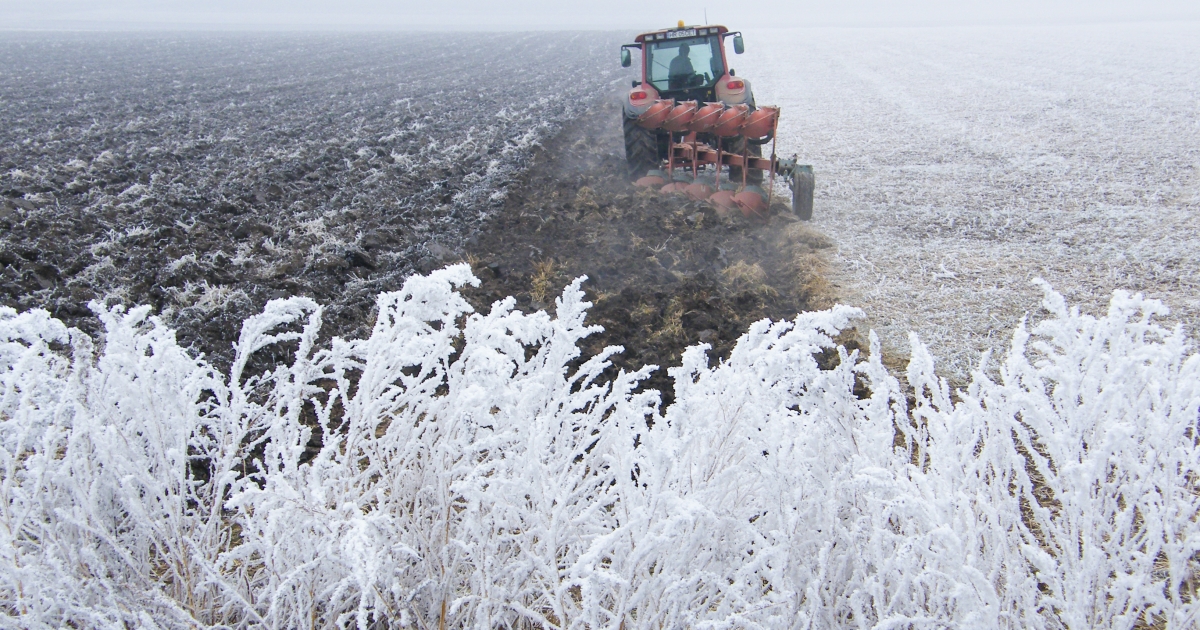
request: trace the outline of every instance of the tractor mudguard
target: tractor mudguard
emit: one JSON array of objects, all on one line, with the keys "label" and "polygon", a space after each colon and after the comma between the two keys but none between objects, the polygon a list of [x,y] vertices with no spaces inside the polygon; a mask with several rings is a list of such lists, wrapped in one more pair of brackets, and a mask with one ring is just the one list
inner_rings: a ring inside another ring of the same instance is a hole
[{"label": "tractor mudguard", "polygon": [[717,99],[728,105],[747,104],[753,104],[754,100],[750,81],[744,78],[726,74],[718,80],[714,89]]},{"label": "tractor mudguard", "polygon": [[623,112],[626,119],[633,118],[637,118],[654,104],[659,98],[659,92],[653,87],[643,83],[632,88],[623,100]]}]

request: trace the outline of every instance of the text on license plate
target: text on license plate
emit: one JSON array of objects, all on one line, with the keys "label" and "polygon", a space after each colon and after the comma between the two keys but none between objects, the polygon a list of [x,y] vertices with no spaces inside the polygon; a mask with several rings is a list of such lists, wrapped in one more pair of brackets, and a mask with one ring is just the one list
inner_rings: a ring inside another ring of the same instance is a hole
[{"label": "text on license plate", "polygon": [[697,30],[693,28],[693,29],[680,30],[666,33],[667,39],[671,39],[687,37],[693,37],[697,35]]}]

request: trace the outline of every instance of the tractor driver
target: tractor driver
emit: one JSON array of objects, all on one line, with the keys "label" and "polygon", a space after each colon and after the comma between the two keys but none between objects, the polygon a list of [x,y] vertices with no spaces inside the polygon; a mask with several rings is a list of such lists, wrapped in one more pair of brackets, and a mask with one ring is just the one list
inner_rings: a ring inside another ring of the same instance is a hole
[{"label": "tractor driver", "polygon": [[671,60],[668,73],[668,78],[670,89],[678,89],[687,87],[690,79],[695,73],[689,56],[690,48],[688,44],[684,43],[679,46],[677,56]]}]

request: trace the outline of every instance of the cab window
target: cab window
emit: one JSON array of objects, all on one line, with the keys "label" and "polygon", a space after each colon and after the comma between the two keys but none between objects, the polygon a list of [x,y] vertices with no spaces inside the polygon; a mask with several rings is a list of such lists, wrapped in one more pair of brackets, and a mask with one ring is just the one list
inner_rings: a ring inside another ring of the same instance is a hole
[{"label": "cab window", "polygon": [[655,41],[648,44],[647,50],[648,80],[659,91],[712,87],[724,72],[720,48],[721,44],[719,36],[710,36],[677,40]]}]

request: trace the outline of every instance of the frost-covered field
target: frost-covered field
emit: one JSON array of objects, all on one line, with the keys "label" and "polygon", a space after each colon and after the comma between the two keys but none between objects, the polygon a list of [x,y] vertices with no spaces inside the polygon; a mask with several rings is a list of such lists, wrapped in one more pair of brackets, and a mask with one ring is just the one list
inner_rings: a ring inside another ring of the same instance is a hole
[{"label": "frost-covered field", "polygon": [[[555,317],[514,311],[511,298],[475,315],[454,289],[476,281],[465,264],[408,280],[401,291],[379,296],[379,318],[369,338],[317,344],[322,310],[307,297],[274,301],[244,325],[230,373],[222,373],[180,348],[147,308],[98,310],[107,330],[103,345],[38,311],[0,310],[0,613],[20,627],[534,628],[1069,628],[1196,627],[1199,613],[1200,358],[1181,336],[1152,323],[1161,305],[1118,294],[1101,320],[1071,312],[1060,295],[1046,291],[1047,318],[1031,332],[1020,328],[993,381],[984,372],[953,398],[926,349],[916,343],[904,390],[883,365],[874,337],[869,360],[840,349],[838,366],[821,370],[815,358],[857,314],[846,306],[752,327],[725,362],[711,368],[703,348],[693,348],[674,369],[676,402],[659,415],[656,392],[634,393],[647,370],[603,377],[609,351],[579,363],[578,342],[590,332],[578,281],[558,298]],[[253,353],[295,354],[266,372],[246,371]],[[319,454],[305,454],[313,431],[324,436]]]},{"label": "frost-covered field", "polygon": [[1030,278],[1043,277],[1086,310],[1101,309],[1114,288],[1140,291],[1163,300],[1194,331],[1200,321],[1200,133],[1200,23],[1059,27],[771,30],[747,33],[747,53],[735,65],[753,81],[758,102],[783,105],[781,148],[814,164],[817,174],[816,226],[837,241],[844,300],[863,308],[888,348],[907,348],[906,332],[916,330],[955,375],[965,375],[981,350],[1006,344],[1009,331],[1037,300]]}]

